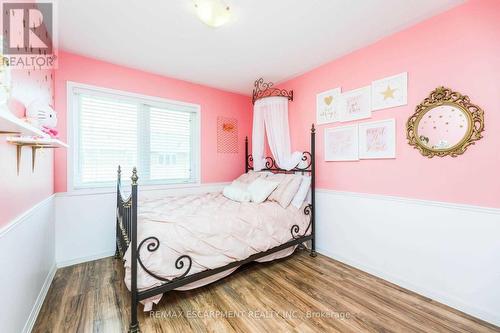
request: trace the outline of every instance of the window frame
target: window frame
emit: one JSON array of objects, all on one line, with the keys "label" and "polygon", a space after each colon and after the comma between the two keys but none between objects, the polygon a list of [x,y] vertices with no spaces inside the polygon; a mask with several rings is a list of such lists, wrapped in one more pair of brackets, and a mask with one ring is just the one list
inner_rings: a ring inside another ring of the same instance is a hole
[{"label": "window frame", "polygon": [[[75,92],[80,89],[90,91],[96,95],[101,95],[105,96],[114,95],[119,97],[125,100],[129,99],[137,103],[147,104],[148,106],[166,108],[173,105],[177,108],[186,108],[193,113],[192,122],[193,127],[191,140],[193,148],[191,166],[194,179],[192,182],[173,183],[161,181],[152,181],[146,184],[141,185],[140,179],[141,175],[141,170],[140,165],[137,165],[139,178],[139,184],[142,189],[151,190],[155,190],[190,187],[199,187],[201,183],[201,105],[136,93],[75,82],[71,81],[67,81],[66,87],[67,109],[67,137],[70,147],[67,153],[67,192],[72,193],[84,194],[101,193],[113,193],[116,189],[116,184],[112,185],[108,184],[100,186],[93,184],[75,187],[75,182],[77,174],[75,167],[79,160],[79,142],[81,141],[76,139],[80,136],[79,119],[79,106],[75,97]],[[130,177],[126,172],[122,172],[122,184],[127,184]]]}]

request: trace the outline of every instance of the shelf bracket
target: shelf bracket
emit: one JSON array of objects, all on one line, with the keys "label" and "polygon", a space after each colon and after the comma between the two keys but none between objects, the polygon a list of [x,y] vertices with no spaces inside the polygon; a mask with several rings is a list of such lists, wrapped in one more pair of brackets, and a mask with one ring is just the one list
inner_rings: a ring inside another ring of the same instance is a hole
[{"label": "shelf bracket", "polygon": [[23,146],[27,146],[31,147],[32,151],[32,173],[34,172],[35,168],[36,157],[36,153],[38,149],[48,148],[52,148],[54,149],[59,148],[58,146],[46,145],[41,145],[21,144],[15,144],[16,145],[17,161],[17,175],[19,175],[20,171],[21,162],[22,148]]},{"label": "shelf bracket", "polygon": [[36,155],[37,147],[35,146],[30,147],[32,148],[32,173],[34,173],[35,165]]},{"label": "shelf bracket", "polygon": [[17,161],[17,175],[19,176],[20,171],[21,159],[21,153],[22,145],[16,145]]}]

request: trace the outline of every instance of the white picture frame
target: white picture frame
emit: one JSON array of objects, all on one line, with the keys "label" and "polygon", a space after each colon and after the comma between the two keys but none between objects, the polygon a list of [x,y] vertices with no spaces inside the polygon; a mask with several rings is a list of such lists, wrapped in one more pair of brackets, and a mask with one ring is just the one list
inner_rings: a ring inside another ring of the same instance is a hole
[{"label": "white picture frame", "polygon": [[341,88],[335,88],[316,94],[316,123],[320,125],[339,121],[339,115],[338,111],[340,99],[341,92]]},{"label": "white picture frame", "polygon": [[358,125],[351,125],[349,126],[343,126],[324,129],[324,161],[359,161],[358,130]]},{"label": "white picture frame", "polygon": [[405,105],[407,105],[407,95],[408,75],[407,71],[399,74],[378,80],[372,82],[372,111],[380,110]]},{"label": "white picture frame", "polygon": [[371,86],[364,87],[349,91],[341,94],[340,107],[339,106],[340,121],[344,122],[357,120],[362,119],[371,118]]},{"label": "white picture frame", "polygon": [[361,123],[358,126],[359,140],[358,138],[359,146],[359,159],[389,159],[396,158],[396,121],[393,117],[392,119]]}]

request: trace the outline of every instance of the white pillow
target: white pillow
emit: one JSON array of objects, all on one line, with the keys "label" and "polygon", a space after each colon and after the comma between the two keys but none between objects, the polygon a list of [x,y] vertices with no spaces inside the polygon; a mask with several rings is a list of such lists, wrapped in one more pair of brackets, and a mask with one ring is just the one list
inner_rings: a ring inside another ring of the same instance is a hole
[{"label": "white pillow", "polygon": [[271,193],[275,190],[279,183],[277,182],[269,181],[262,178],[258,178],[249,185],[247,189],[250,194],[252,201],[256,203],[260,203],[264,202]]},{"label": "white pillow", "polygon": [[234,201],[241,202],[250,202],[251,198],[251,194],[247,191],[247,187],[246,184],[237,181],[233,181],[231,185],[224,187],[223,191],[223,195],[227,198]]},{"label": "white pillow", "polygon": [[297,208],[298,209],[300,209],[310,189],[311,181],[311,177],[309,176],[302,176],[302,181],[299,188],[297,192],[292,200],[291,205]]},{"label": "white pillow", "polygon": [[245,190],[247,190],[249,184],[244,182],[242,182],[237,179],[235,180],[233,180],[231,184],[228,186],[236,187]]}]

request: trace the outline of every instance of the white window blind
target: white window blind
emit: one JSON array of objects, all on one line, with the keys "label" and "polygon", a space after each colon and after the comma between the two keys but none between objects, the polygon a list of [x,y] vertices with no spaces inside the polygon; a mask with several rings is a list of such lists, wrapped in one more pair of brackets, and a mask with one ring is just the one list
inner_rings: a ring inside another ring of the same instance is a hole
[{"label": "white window blind", "polygon": [[116,181],[117,166],[122,165],[122,179],[127,182],[133,167],[137,166],[141,184],[177,184],[198,182],[199,149],[198,144],[199,129],[197,108],[183,103],[160,102],[143,98],[106,93],[86,89],[74,88],[72,94],[74,109],[76,116],[74,141],[76,150],[74,154],[73,188],[105,187],[112,186]]}]

